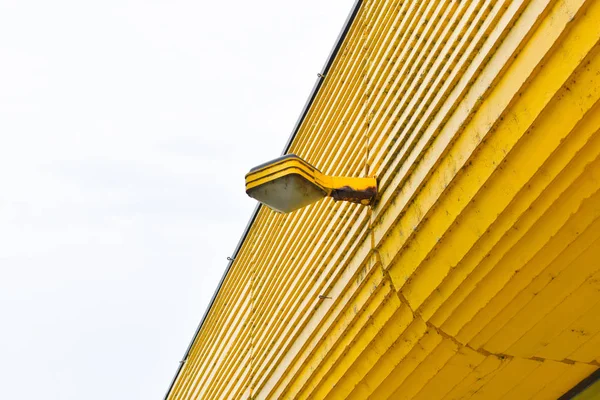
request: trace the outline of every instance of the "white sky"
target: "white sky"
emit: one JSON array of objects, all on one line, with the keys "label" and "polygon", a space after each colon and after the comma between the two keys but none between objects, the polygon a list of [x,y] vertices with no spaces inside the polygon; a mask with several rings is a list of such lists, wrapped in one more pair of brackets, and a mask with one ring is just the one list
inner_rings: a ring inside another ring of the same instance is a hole
[{"label": "white sky", "polygon": [[354,0],[256,1],[46,1],[0,0],[0,398],[10,399],[162,399],[233,250],[256,203],[244,194],[244,175],[252,166],[279,156],[299,114],[353,4]]}]

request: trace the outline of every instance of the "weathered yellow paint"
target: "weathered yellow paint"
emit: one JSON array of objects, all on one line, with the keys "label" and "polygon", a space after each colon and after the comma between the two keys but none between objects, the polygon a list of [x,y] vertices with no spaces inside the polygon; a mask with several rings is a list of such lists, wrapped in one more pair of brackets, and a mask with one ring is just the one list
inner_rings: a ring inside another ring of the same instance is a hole
[{"label": "weathered yellow paint", "polygon": [[355,386],[352,392],[347,395],[347,399],[361,399],[368,398],[376,388],[378,388],[395,367],[402,362],[425,334],[427,330],[426,324],[421,319],[415,319],[411,324],[396,340],[380,357],[377,361],[377,368],[371,368],[369,372],[360,380],[354,382]]},{"label": "weathered yellow paint", "polygon": [[[561,209],[556,207],[550,208],[561,194],[565,193],[564,200],[569,201],[576,200],[573,191],[566,191],[581,174],[586,166],[600,154],[600,138],[597,134],[595,139],[579,152],[577,158],[568,164],[564,161],[563,152],[557,151],[554,155],[552,166],[562,167],[561,171],[547,168],[541,169],[528,186],[528,190],[523,193],[525,200],[516,199],[507,210],[506,217],[500,216],[497,223],[489,229],[488,240],[483,240],[468,253],[452,275],[439,287],[439,292],[449,293],[448,298],[432,317],[432,322],[440,326],[462,300],[468,295],[470,290],[483,274],[490,270],[490,266],[516,244],[543,215],[558,216],[557,212],[564,210],[566,219],[575,209],[569,209],[566,205]],[[436,295],[423,309],[423,315],[431,315],[436,304],[440,304],[440,295]],[[549,228],[543,218],[536,227],[540,232],[547,232]],[[562,149],[568,149],[572,142],[570,137]],[[508,296],[512,298],[522,287],[513,290]],[[477,265],[477,271],[468,277],[467,271],[472,272]],[[572,188],[578,188],[582,182],[578,181]],[[519,213],[521,218],[517,221],[513,215]],[[453,292],[462,283],[462,290]],[[506,291],[511,286],[505,286],[501,291]],[[576,146],[573,153],[579,151],[580,147]],[[521,269],[519,273],[526,273],[527,269]],[[538,196],[533,203],[531,197]],[[556,243],[564,244],[564,239]],[[495,244],[494,253],[490,251]],[[508,231],[508,227],[513,227],[512,231]],[[476,259],[479,264],[473,264]],[[586,218],[587,224],[590,218]]]},{"label": "weathered yellow paint", "polygon": [[[337,368],[341,376],[331,375],[329,380],[335,382],[329,386],[325,381],[322,387],[330,391],[325,398],[330,399],[347,398],[356,386],[357,382],[361,381],[367,373],[377,366],[376,370],[383,367],[380,364],[381,358],[389,351],[396,340],[407,331],[408,326],[413,320],[413,313],[406,305],[402,305],[386,323],[384,327],[377,333],[377,335],[361,353],[353,363],[338,363],[339,366],[344,366],[344,368]],[[405,345],[404,350],[410,348]],[[343,370],[350,365],[350,368]]]},{"label": "weathered yellow paint", "polygon": [[[357,320],[345,330],[340,332],[340,341],[331,340],[338,335],[327,337],[324,348],[319,349],[328,356],[322,360],[321,368],[315,369],[312,364],[307,365],[298,373],[297,386],[293,385],[287,389],[285,393],[299,393],[298,395],[307,398],[328,375],[334,374],[339,379],[343,373],[340,369],[351,365],[372,339],[383,327],[400,305],[395,295],[391,295],[390,286],[386,285],[382,290],[377,291],[376,295],[371,297],[374,301],[369,302],[363,312],[359,314]],[[342,362],[349,359],[351,362]],[[323,390],[328,390],[327,385]]]},{"label": "weathered yellow paint", "polygon": [[443,339],[440,343],[418,366],[413,372],[408,379],[405,379],[402,383],[388,398],[393,399],[412,399],[418,394],[443,367],[446,362],[458,352],[458,345],[449,339]]},{"label": "weathered yellow paint", "polygon": [[487,358],[484,355],[467,347],[460,347],[454,356],[433,376],[431,380],[413,399],[417,400],[440,399],[445,397],[458,383],[464,381],[465,378]]},{"label": "weathered yellow paint", "polygon": [[567,364],[548,360],[545,360],[537,365],[534,371],[504,395],[504,398],[519,400],[527,400],[532,398],[543,388],[552,382],[558,379],[558,377],[570,368],[572,367]]},{"label": "weathered yellow paint", "polygon": [[[323,176],[376,176],[379,194],[373,207],[335,202],[327,198],[286,216],[261,207],[170,391],[169,399],[490,399],[557,399],[600,367],[600,157],[600,0],[369,1],[362,2],[337,54],[288,149],[322,170]],[[597,396],[597,385],[591,387],[588,396]]]},{"label": "weathered yellow paint", "polygon": [[370,397],[374,399],[385,399],[397,390],[402,383],[408,380],[412,374],[419,366],[436,348],[443,340],[442,336],[438,334],[435,330],[429,329],[421,339],[411,350],[403,360],[399,363],[396,366],[382,382],[373,392]]},{"label": "weathered yellow paint", "polygon": [[574,386],[582,380],[582,377],[588,376],[596,370],[598,366],[594,366],[586,364],[575,364],[564,369],[554,380],[550,381],[538,392],[531,398],[534,400],[553,399],[557,399],[566,391],[565,388]]},{"label": "weathered yellow paint", "polygon": [[[569,319],[574,321],[570,323],[560,323],[559,326],[560,333],[556,334],[551,340],[544,343],[536,352],[541,358],[559,360],[570,359],[581,362],[588,362],[593,360],[594,352],[589,352],[586,358],[581,359],[574,354],[579,348],[587,342],[600,331],[600,305],[597,301],[595,304],[591,305],[589,310],[580,317],[575,313],[569,312]],[[593,295],[589,298],[593,304],[595,300]]]},{"label": "weathered yellow paint", "polygon": [[485,360],[478,365],[462,380],[457,380],[457,385],[446,395],[442,398],[445,400],[455,400],[469,398],[488,384],[496,375],[500,371],[508,364],[510,360],[494,356],[487,356]]}]

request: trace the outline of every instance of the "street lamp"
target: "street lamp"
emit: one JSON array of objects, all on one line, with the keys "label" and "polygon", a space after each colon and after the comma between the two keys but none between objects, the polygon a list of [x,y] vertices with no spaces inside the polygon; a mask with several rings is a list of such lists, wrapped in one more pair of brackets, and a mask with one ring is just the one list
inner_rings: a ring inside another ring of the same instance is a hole
[{"label": "street lamp", "polygon": [[251,197],[266,205],[277,212],[288,213],[313,203],[327,196],[331,196],[335,201],[348,201],[364,205],[369,205],[373,203],[377,194],[377,183],[375,178],[338,177],[325,175],[313,166],[301,158],[293,154],[289,154],[252,168],[246,175],[246,193]]}]

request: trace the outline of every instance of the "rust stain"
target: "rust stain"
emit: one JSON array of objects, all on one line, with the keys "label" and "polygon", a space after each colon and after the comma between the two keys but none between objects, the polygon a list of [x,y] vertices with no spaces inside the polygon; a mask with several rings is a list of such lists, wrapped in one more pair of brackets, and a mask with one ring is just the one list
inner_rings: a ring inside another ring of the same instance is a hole
[{"label": "rust stain", "polygon": [[357,190],[349,186],[344,186],[340,188],[333,189],[331,193],[331,197],[336,201],[347,201],[360,204],[367,205],[371,204],[374,202],[377,192],[377,188],[373,186],[367,188],[363,190]]}]

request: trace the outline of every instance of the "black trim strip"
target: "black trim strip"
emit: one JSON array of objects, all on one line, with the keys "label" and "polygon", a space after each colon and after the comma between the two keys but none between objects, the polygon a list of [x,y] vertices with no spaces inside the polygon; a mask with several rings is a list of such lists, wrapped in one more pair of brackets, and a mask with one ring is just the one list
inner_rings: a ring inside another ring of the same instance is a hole
[{"label": "black trim strip", "polygon": [[600,369],[598,369],[567,392],[561,396],[558,400],[569,400],[580,394],[598,380],[600,379]]},{"label": "black trim strip", "polygon": [[[313,103],[322,84],[333,63],[334,60],[342,46],[345,38],[346,37],[362,3],[362,0],[356,0],[351,10],[323,68],[323,72],[319,74],[316,82],[284,148],[282,156],[287,154],[296,135],[310,108]],[[246,227],[225,270],[217,288],[214,293],[207,308],[206,309],[191,341],[184,355],[164,397],[167,400],[170,393],[188,357],[192,347],[210,311],[235,259],[237,256],[261,207],[259,202],[254,210]]]}]

